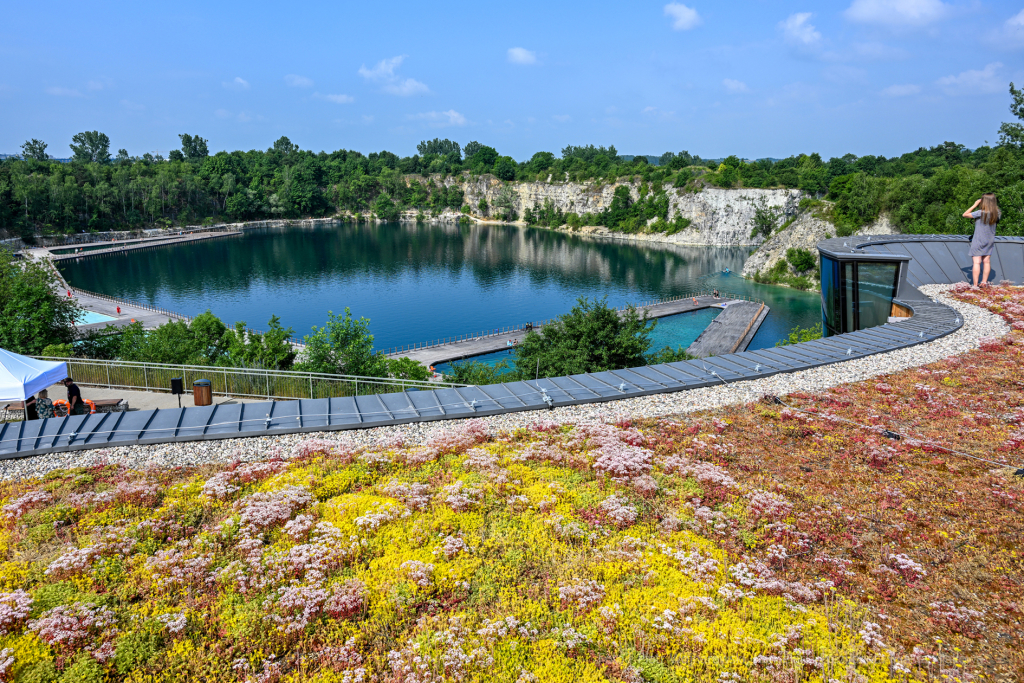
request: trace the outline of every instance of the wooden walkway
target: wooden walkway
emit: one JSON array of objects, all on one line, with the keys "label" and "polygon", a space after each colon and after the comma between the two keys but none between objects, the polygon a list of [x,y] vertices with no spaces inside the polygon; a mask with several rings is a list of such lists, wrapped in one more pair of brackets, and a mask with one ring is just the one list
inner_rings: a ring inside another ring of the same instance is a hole
[{"label": "wooden walkway", "polygon": [[92,250],[79,253],[61,254],[50,253],[49,258],[55,262],[81,259],[120,253],[125,253],[166,246],[202,241],[222,237],[242,235],[242,231],[227,232],[188,234],[167,238],[156,238],[149,240],[143,240],[119,243],[112,243],[110,248]]},{"label": "wooden walkway", "polygon": [[716,317],[693,343],[686,351],[697,358],[703,358],[745,351],[751,340],[770,310],[766,305],[752,302],[736,301],[730,303],[721,314]]},{"label": "wooden walkway", "polygon": [[[431,345],[426,347],[393,353],[388,356],[394,358],[408,357],[428,366],[432,366],[508,349],[508,342],[517,340],[521,342],[528,332],[522,328],[505,333],[484,335],[475,338]],[[712,307],[725,307],[726,311],[738,304],[749,304],[756,310],[762,305],[738,300],[703,296],[692,298],[679,299],[674,301],[637,307],[638,311],[647,313],[650,318],[659,318]],[[749,313],[741,328],[737,331],[733,343],[740,336],[750,319]],[[537,326],[532,329],[539,332],[543,327]]]}]

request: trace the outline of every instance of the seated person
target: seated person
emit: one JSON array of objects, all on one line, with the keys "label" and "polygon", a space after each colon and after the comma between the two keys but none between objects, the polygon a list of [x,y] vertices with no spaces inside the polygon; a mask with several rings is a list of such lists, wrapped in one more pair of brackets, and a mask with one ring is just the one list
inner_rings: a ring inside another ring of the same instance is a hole
[{"label": "seated person", "polygon": [[56,416],[54,404],[51,399],[48,398],[48,390],[43,390],[38,393],[36,401],[36,410],[39,418],[44,419]]}]

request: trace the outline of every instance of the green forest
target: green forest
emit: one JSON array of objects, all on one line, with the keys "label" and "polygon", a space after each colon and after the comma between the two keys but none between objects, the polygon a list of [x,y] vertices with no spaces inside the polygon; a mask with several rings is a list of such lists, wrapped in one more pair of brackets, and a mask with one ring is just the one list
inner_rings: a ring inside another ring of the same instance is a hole
[{"label": "green forest", "polygon": [[[266,150],[208,153],[208,141],[198,135],[180,134],[180,147],[167,157],[131,156],[122,148],[113,156],[108,135],[88,130],[72,137],[72,161],[63,164],[49,157],[46,142],[34,139],[23,144],[21,157],[0,160],[0,228],[14,235],[60,234],[277,218],[327,217],[344,212],[393,220],[405,209],[433,215],[447,208],[505,220],[520,218],[533,225],[604,225],[613,230],[671,232],[686,228],[686,220],[668,221],[668,192],[698,192],[705,188],[800,188],[813,200],[803,205],[832,221],[844,235],[886,213],[900,230],[910,233],[967,233],[972,225],[959,214],[982,192],[996,192],[1005,214],[999,230],[1006,235],[1024,233],[1024,94],[1010,83],[1011,112],[1017,120],[1001,125],[998,145],[971,149],[951,141],[894,157],[846,155],[825,160],[817,153],[748,161],[734,155],[721,160],[706,160],[686,152],[664,152],[653,165],[645,155],[623,156],[612,146],[566,146],[559,155],[543,150],[520,162],[474,140],[464,146],[447,139],[424,140],[410,157],[384,151],[365,154],[354,151],[316,152],[301,149],[284,136]],[[549,205],[515,216],[510,192],[501,192],[494,206],[466,204],[463,187],[444,178],[475,178],[488,173],[502,181],[589,181],[602,184],[627,181],[640,182],[640,200],[633,200],[627,187],[618,187],[612,205],[599,215],[564,214]]]}]

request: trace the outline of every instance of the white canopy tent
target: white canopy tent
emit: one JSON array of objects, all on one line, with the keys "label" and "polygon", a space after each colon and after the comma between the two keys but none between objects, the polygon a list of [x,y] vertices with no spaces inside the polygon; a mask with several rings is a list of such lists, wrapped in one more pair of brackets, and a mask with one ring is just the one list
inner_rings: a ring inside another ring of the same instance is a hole
[{"label": "white canopy tent", "polygon": [[69,376],[66,362],[41,361],[0,349],[0,402],[23,401],[28,397],[59,382]]}]

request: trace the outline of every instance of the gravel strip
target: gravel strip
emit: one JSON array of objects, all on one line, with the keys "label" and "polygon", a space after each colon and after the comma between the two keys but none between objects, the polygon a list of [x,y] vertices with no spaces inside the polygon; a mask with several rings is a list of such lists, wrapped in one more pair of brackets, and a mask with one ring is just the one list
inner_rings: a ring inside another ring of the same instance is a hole
[{"label": "gravel strip", "polygon": [[[755,401],[765,394],[785,395],[797,391],[817,392],[840,385],[927,364],[977,348],[981,338],[1000,337],[1008,333],[1009,328],[1002,318],[982,308],[943,295],[952,285],[927,285],[919,288],[922,293],[959,311],[965,324],[956,332],[933,342],[804,371],[704,388],[602,403],[564,407],[548,410],[512,413],[480,418],[492,434],[530,426],[538,422],[574,423],[581,421],[606,421],[682,414]],[[335,432],[311,433],[139,446],[128,446],[53,454],[0,461],[0,480],[11,480],[45,475],[48,471],[72,467],[86,467],[102,464],[122,464],[132,468],[194,466],[202,464],[260,460],[276,456],[288,457],[296,444],[314,438],[346,443],[356,447],[377,448],[401,442],[412,445],[423,443],[455,421],[439,421]]]}]

